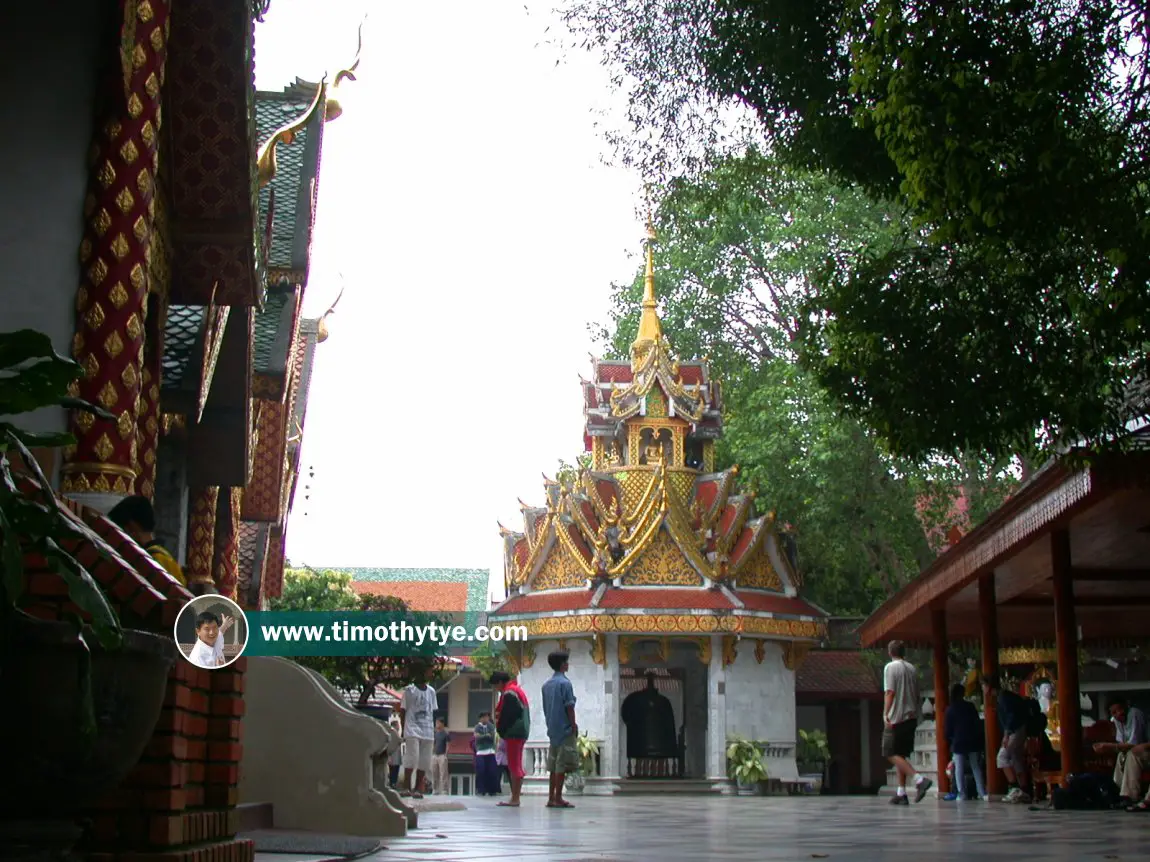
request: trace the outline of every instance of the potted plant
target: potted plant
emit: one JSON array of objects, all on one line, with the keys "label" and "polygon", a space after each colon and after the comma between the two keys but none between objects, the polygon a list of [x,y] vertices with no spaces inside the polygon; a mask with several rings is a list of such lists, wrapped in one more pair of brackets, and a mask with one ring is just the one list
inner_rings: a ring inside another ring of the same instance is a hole
[{"label": "potted plant", "polygon": [[831,759],[827,737],[825,732],[821,730],[800,730],[796,754],[796,758],[798,771],[801,776],[819,776],[818,789],[820,790],[826,785],[826,771]]},{"label": "potted plant", "polygon": [[565,783],[567,789],[574,793],[580,793],[585,789],[586,777],[596,774],[596,760],[599,754],[599,747],[597,742],[589,737],[585,731],[575,738],[581,761],[580,771],[567,775]]},{"label": "potted plant", "polygon": [[728,738],[727,759],[727,776],[736,783],[739,794],[750,794],[763,791],[763,786],[769,777],[763,759],[765,745],[736,736]]},{"label": "potted plant", "polygon": [[[46,335],[30,330],[0,333],[0,455],[0,702],[5,703],[0,759],[18,778],[0,788],[0,809],[9,820],[69,816],[121,781],[140,757],[158,721],[169,672],[178,652],[171,638],[122,629],[116,614],[91,574],[65,547],[82,541],[109,559],[116,554],[100,537],[61,505],[30,449],[62,447],[76,442],[69,433],[33,433],[15,425],[10,418],[51,406],[85,410],[106,421],[115,421],[105,410],[68,396],[68,386],[84,372],[78,364],[57,354]],[[87,620],[43,621],[26,614],[25,559],[47,565],[63,582],[69,601],[83,612]],[[31,480],[19,474],[15,456],[31,474]]]}]

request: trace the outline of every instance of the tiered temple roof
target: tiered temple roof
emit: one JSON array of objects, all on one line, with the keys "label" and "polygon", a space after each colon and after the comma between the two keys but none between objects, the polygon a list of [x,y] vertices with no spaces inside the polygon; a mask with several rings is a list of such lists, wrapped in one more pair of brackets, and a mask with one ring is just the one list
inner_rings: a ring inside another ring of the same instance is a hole
[{"label": "tiered temple roof", "polygon": [[754,493],[738,488],[738,466],[716,470],[714,444],[722,434],[721,388],[704,360],[679,363],[662,331],[655,294],[652,252],[648,244],[644,298],[639,330],[629,361],[594,359],[592,379],[583,381],[587,465],[556,480],[544,478],[543,505],[522,504],[523,528],[517,531],[500,527],[504,543],[506,600],[495,612],[498,616],[538,620],[562,615],[593,616],[597,623],[541,623],[533,627],[540,634],[573,631],[581,626],[653,626],[653,622],[624,618],[628,613],[676,615],[686,630],[742,631],[796,638],[816,638],[825,631],[822,612],[798,596],[802,583],[794,562],[791,539],[779,531],[774,511],[757,514]]}]

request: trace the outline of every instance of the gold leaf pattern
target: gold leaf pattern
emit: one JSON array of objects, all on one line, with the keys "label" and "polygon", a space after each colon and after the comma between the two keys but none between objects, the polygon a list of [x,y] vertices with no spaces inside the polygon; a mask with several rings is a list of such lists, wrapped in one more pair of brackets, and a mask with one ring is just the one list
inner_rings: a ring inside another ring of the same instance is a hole
[{"label": "gold leaf pattern", "polygon": [[123,351],[124,347],[123,341],[118,331],[113,330],[111,334],[105,339],[104,348],[108,355],[114,359]]},{"label": "gold leaf pattern", "polygon": [[[100,366],[98,361],[94,354],[90,353],[83,359],[82,364],[84,368],[87,380],[94,380],[100,370]],[[80,414],[83,415],[91,415],[89,414]]]},{"label": "gold leaf pattern", "polygon": [[92,330],[98,330],[105,320],[105,314],[101,305],[98,301],[93,303],[91,307],[85,315],[85,321]]},{"label": "gold leaf pattern", "polygon": [[98,236],[103,237],[111,225],[111,218],[106,209],[101,208],[95,217],[93,224],[93,228]]},{"label": "gold leaf pattern", "polygon": [[114,451],[114,445],[105,431],[98,439],[94,445],[94,451],[97,456],[102,462],[106,462],[110,458]]},{"label": "gold leaf pattern", "polygon": [[133,225],[133,234],[138,242],[143,243],[146,237],[147,231],[147,225],[142,215],[137,217],[137,218]]},{"label": "gold leaf pattern", "polygon": [[89,432],[94,425],[95,417],[89,413],[81,411],[77,411],[75,415],[75,421],[78,428],[85,434]]},{"label": "gold leaf pattern", "polygon": [[119,310],[126,304],[129,299],[129,295],[121,282],[117,281],[109,293],[109,299],[115,308]]},{"label": "gold leaf pattern", "polygon": [[122,132],[122,126],[120,122],[115,120],[110,120],[105,127],[105,134],[110,141],[114,141],[118,139]]},{"label": "gold leaf pattern", "polygon": [[132,119],[137,119],[143,111],[143,106],[141,101],[135,93],[132,93],[128,101],[128,108],[129,114]]},{"label": "gold leaf pattern", "polygon": [[147,56],[141,44],[137,44],[133,50],[133,65],[136,70],[141,69],[147,62]]},{"label": "gold leaf pattern", "polygon": [[159,426],[157,419],[154,415],[149,415],[145,423],[145,427],[149,434],[155,434],[158,432]]},{"label": "gold leaf pattern", "polygon": [[137,313],[132,313],[129,318],[125,326],[126,331],[131,339],[134,341],[139,339],[142,333],[142,324]]},{"label": "gold leaf pattern", "polygon": [[82,333],[76,332],[73,337],[72,342],[72,354],[75,359],[79,360],[84,348],[84,339]]},{"label": "gold leaf pattern", "polygon": [[543,590],[582,586],[588,577],[582,572],[566,550],[560,543],[556,542],[552,547],[547,559],[536,575],[532,585],[533,590]]},{"label": "gold leaf pattern", "polygon": [[740,587],[754,588],[781,591],[783,587],[779,576],[766,553],[765,544],[761,544],[758,548],[754,550],[753,555],[739,571],[737,578],[737,582]]},{"label": "gold leaf pattern", "polygon": [[76,309],[78,313],[82,313],[87,309],[88,301],[88,292],[85,287],[81,286],[77,292]]},{"label": "gold leaf pattern", "polygon": [[85,238],[81,242],[79,254],[81,263],[86,263],[91,257],[93,249],[91,241]]},{"label": "gold leaf pattern", "polygon": [[139,152],[134,142],[129,137],[120,148],[120,155],[124,162],[129,165],[133,164],[139,156]]},{"label": "gold leaf pattern", "polygon": [[116,196],[116,204],[125,215],[131,210],[135,203],[134,197],[129,189],[125,186]]},{"label": "gold leaf pattern", "polygon": [[155,140],[155,128],[150,120],[144,122],[141,128],[141,136],[143,140],[149,147],[152,146]]},{"label": "gold leaf pattern", "polygon": [[121,381],[127,389],[131,390],[135,388],[138,382],[138,375],[134,364],[127,364],[124,368],[121,374]]},{"label": "gold leaf pattern", "polygon": [[107,410],[111,410],[115,405],[119,397],[118,393],[113,383],[109,379],[104,385],[99,392],[97,397],[100,402]]},{"label": "gold leaf pattern", "polygon": [[158,97],[160,90],[159,83],[156,77],[155,73],[150,73],[145,82],[145,90],[148,96],[154,100]]},{"label": "gold leaf pattern", "polygon": [[121,232],[113,240],[111,246],[113,252],[120,261],[130,252],[130,247],[126,238]]},{"label": "gold leaf pattern", "polygon": [[630,567],[624,577],[624,583],[629,584],[658,585],[702,585],[702,578],[689,563],[687,559],[666,530],[661,528],[652,543]]},{"label": "gold leaf pattern", "polygon": [[159,27],[153,29],[150,35],[150,41],[153,48],[156,52],[162,51],[163,45],[163,33]]},{"label": "gold leaf pattern", "polygon": [[107,275],[108,269],[103,260],[97,257],[88,272],[90,280],[94,286],[99,286],[104,280]]},{"label": "gold leaf pattern", "polygon": [[[153,466],[156,460],[156,456],[153,450],[149,449],[145,451],[143,459],[146,465],[149,467]],[[149,424],[155,424],[156,420],[153,417],[149,417]]]},{"label": "gold leaf pattern", "polygon": [[126,410],[122,412],[117,420],[117,429],[122,439],[127,440],[134,435],[136,431],[135,422],[130,412]]},{"label": "gold leaf pattern", "polygon": [[149,191],[152,187],[152,180],[151,175],[148,169],[144,167],[137,176],[137,189],[142,197],[147,197]]},{"label": "gold leaf pattern", "polygon": [[145,275],[143,268],[138,262],[132,268],[130,274],[130,280],[133,288],[138,292],[143,292],[146,286]]},{"label": "gold leaf pattern", "polygon": [[149,0],[142,0],[137,7],[137,13],[139,20],[143,23],[149,23],[153,18],[154,12],[150,3]]},{"label": "gold leaf pattern", "polygon": [[116,173],[110,161],[105,161],[97,173],[97,178],[103,188],[107,189],[113,184],[116,178]]}]

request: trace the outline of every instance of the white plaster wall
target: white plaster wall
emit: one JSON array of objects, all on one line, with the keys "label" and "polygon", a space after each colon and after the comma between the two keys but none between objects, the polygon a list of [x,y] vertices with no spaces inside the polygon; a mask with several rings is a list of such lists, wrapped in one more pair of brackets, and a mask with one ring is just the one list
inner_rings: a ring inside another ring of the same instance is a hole
[{"label": "white plaster wall", "polygon": [[793,744],[796,737],[796,711],[794,687],[794,673],[784,666],[782,644],[767,641],[763,662],[759,664],[754,656],[755,641],[745,637],[737,645],[737,660],[726,668],[726,710],[728,735],[739,735],[751,740],[776,744]]},{"label": "white plaster wall", "polygon": [[[587,732],[592,738],[603,739],[606,732],[604,721],[604,705],[606,674],[603,668],[595,664],[591,657],[591,643],[584,640],[570,640],[565,644],[570,655],[568,675],[576,696],[576,717],[580,733]],[[518,681],[529,699],[531,715],[530,741],[546,742],[548,736],[542,704],[542,685],[554,674],[547,662],[547,656],[560,648],[556,640],[536,642],[535,647],[536,658],[532,666],[523,670]]]}]

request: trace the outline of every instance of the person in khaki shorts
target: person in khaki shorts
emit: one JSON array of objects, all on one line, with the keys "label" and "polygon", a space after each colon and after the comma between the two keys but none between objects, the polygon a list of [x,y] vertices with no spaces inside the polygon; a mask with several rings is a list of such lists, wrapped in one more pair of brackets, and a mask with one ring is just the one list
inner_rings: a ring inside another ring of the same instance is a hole
[{"label": "person in khaki shorts", "polygon": [[550,745],[548,757],[548,768],[550,772],[550,792],[547,808],[574,808],[572,804],[562,798],[562,793],[566,775],[579,769],[582,763],[577,744],[578,728],[575,716],[576,699],[572,685],[567,676],[569,654],[564,652],[555,652],[548,656],[548,662],[555,674],[542,687],[542,702]]}]

